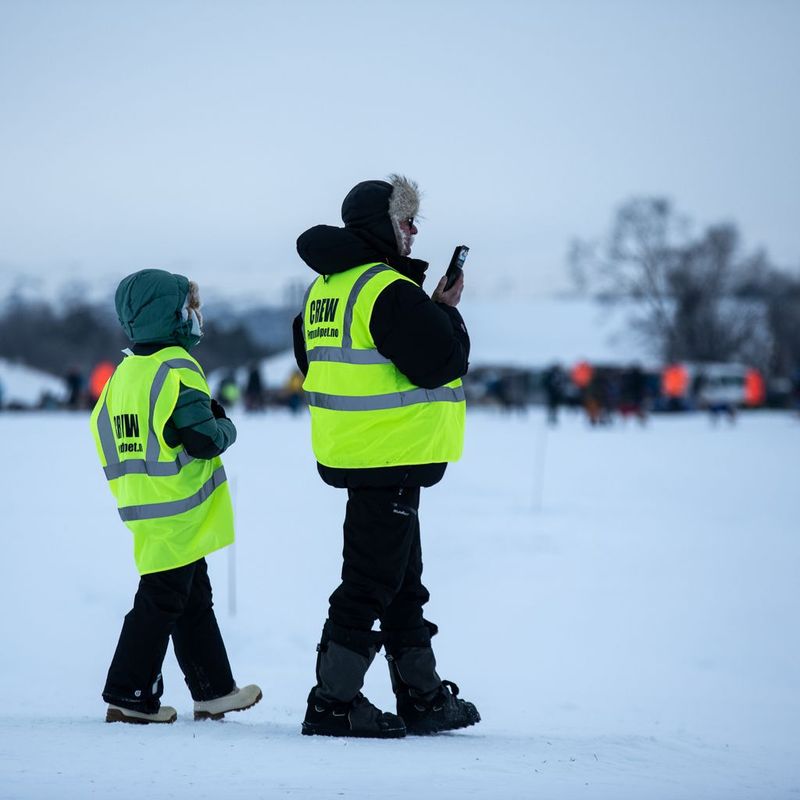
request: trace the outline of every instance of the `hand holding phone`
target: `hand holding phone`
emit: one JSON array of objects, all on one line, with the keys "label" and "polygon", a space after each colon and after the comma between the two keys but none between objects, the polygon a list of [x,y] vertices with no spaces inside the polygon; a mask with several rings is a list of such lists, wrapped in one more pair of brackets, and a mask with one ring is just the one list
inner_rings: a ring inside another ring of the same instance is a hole
[{"label": "hand holding phone", "polygon": [[463,266],[469,251],[469,246],[461,245],[456,247],[445,274],[446,280],[444,291],[451,289],[460,275],[462,274]]}]

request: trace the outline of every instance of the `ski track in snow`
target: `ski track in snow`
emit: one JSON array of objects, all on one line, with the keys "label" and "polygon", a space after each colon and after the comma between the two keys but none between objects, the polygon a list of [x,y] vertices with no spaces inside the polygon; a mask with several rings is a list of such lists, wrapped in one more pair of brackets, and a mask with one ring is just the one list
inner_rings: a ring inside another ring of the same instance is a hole
[{"label": "ski track in snow", "polygon": [[[5,556],[0,563],[0,798],[372,798],[800,798],[800,646],[796,632],[800,608],[797,461],[800,420],[768,411],[743,415],[737,427],[713,429],[702,416],[657,417],[643,430],[631,424],[590,432],[576,416],[566,416],[556,430],[546,430],[539,412],[514,417],[470,412],[464,460],[450,467],[443,483],[423,493],[421,509],[425,578],[432,595],[426,614],[442,628],[435,640],[439,667],[481,710],[483,722],[463,732],[395,741],[352,741],[299,736],[306,695],[314,677],[314,649],[339,569],[344,494],[321,484],[310,455],[307,419],[278,413],[254,418],[234,412],[240,438],[224,458],[236,504],[238,544],[209,558],[217,610],[237,680],[260,683],[266,696],[259,706],[218,723],[193,721],[189,696],[170,650],[165,663],[165,702],[176,706],[180,717],[173,726],[106,725],[100,693],[111,654],[137,584],[128,534],[119,521],[94,453],[87,416],[65,414],[0,415],[0,440],[4,441],[2,525]],[[380,656],[368,674],[364,692],[379,706],[391,708],[388,674]]]}]

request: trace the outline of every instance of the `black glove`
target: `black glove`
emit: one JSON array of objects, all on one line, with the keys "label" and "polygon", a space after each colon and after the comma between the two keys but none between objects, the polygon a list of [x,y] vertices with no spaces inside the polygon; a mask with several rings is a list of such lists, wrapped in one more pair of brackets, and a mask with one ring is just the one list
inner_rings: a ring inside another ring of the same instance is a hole
[{"label": "black glove", "polygon": [[215,419],[227,419],[227,416],[224,407],[216,400],[212,398],[211,401],[211,407],[212,413]]}]

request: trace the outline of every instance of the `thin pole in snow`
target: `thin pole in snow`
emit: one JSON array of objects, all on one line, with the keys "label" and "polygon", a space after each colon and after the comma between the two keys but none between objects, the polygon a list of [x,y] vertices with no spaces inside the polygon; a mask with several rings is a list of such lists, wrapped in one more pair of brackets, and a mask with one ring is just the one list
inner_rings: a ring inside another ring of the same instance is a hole
[{"label": "thin pole in snow", "polygon": [[[237,598],[235,541],[227,548],[228,554],[228,610],[231,617],[236,616]],[[234,507],[236,499],[237,479],[234,477],[230,480],[231,486],[232,500]]]},{"label": "thin pole in snow", "polygon": [[534,454],[533,508],[537,512],[541,512],[543,505],[543,494],[546,462],[548,421],[546,414],[542,425],[538,434]]}]

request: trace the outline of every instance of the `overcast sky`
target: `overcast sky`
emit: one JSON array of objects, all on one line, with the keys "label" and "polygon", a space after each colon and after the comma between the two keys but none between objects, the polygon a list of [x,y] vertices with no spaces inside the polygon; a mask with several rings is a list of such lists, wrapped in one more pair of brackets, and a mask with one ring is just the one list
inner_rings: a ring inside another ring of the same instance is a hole
[{"label": "overcast sky", "polygon": [[59,282],[79,278],[109,286],[132,270],[154,265],[184,272],[217,292],[271,299],[287,279],[311,277],[294,252],[296,235],[315,223],[339,224],[340,202],[353,183],[397,171],[417,179],[424,191],[423,219],[414,254],[444,267],[455,244],[470,244],[470,290],[494,297],[504,291],[544,294],[568,286],[564,258],[571,236],[593,237],[607,230],[615,206],[633,194],[666,194],[701,224],[722,220],[738,221],[749,247],[765,246],[779,264],[800,266],[800,2],[674,2],[501,2],[349,2],[187,2],[95,2],[0,0],[0,279],[19,273]]}]

